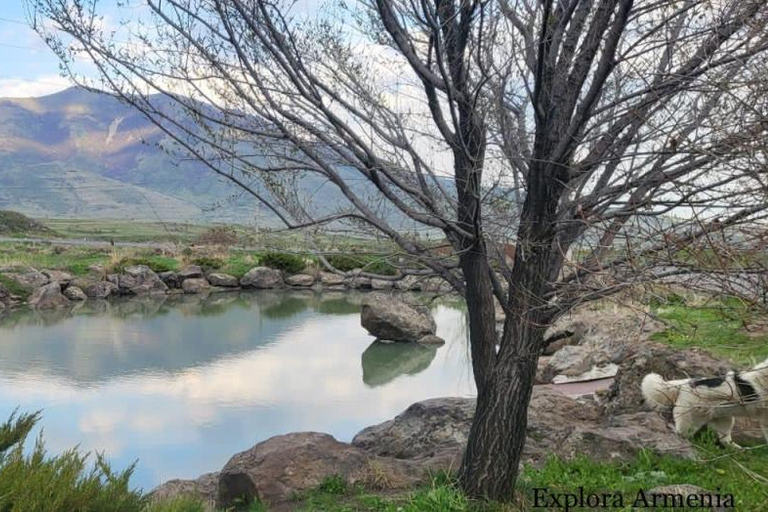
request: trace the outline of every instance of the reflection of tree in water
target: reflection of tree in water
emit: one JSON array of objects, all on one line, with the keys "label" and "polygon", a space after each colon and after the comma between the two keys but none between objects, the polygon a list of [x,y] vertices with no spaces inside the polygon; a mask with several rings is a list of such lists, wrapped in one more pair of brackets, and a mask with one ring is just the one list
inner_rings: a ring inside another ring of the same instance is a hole
[{"label": "reflection of tree in water", "polygon": [[312,307],[313,296],[302,296],[292,295],[286,297],[280,302],[261,309],[261,313],[263,317],[273,319],[289,318],[303,312]]},{"label": "reflection of tree in water", "polygon": [[402,375],[415,375],[427,369],[434,359],[437,352],[437,348],[411,343],[395,343],[387,344],[375,341],[362,353],[363,382],[370,387],[377,387],[388,383]]},{"label": "reflection of tree in water", "polygon": [[360,311],[360,305],[349,301],[345,298],[332,298],[321,300],[317,305],[316,310],[320,313],[334,315],[343,315],[359,313]]}]

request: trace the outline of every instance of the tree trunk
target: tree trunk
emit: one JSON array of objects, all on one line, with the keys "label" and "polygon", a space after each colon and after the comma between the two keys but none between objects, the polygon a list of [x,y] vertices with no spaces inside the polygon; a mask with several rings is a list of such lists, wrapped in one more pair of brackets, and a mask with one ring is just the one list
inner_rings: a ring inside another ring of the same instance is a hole
[{"label": "tree trunk", "polygon": [[[537,357],[514,357],[498,361],[487,385],[479,391],[475,414],[459,475],[459,479],[465,492],[471,497],[506,502],[512,500],[520,462],[526,438],[527,415],[537,364]],[[505,336],[512,336],[515,330],[519,337],[515,340],[520,349],[520,354],[530,354],[532,349],[541,345],[541,330],[524,329],[520,330],[512,326],[512,320],[507,320],[505,327]]]}]

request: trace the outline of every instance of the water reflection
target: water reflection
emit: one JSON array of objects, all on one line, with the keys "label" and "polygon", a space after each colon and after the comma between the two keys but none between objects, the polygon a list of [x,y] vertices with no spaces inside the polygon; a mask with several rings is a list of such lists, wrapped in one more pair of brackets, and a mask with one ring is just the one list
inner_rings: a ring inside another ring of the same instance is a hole
[{"label": "water reflection", "polygon": [[18,405],[24,410],[44,409],[45,436],[52,450],[60,450],[78,443],[86,450],[104,450],[118,468],[139,459],[135,483],[147,489],[168,478],[190,477],[219,468],[232,454],[270,436],[283,432],[307,430],[325,431],[347,440],[363,427],[390,418],[415,401],[430,397],[473,393],[466,353],[463,313],[453,306],[435,305],[438,332],[448,343],[439,349],[401,344],[386,346],[371,345],[372,338],[359,326],[360,295],[278,292],[215,294],[203,300],[195,295],[113,302],[90,302],[70,311],[44,312],[15,312],[0,319],[0,419]]}]

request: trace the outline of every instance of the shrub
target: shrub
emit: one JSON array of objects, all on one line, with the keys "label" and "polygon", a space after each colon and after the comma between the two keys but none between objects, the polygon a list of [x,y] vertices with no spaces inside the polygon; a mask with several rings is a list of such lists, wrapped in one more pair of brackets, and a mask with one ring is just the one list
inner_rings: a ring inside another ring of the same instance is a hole
[{"label": "shrub", "polygon": [[146,506],[146,498],[138,492],[130,490],[128,483],[134,467],[120,473],[114,473],[102,456],[97,456],[93,464],[88,463],[88,455],[82,455],[75,448],[57,456],[50,456],[46,453],[43,442],[40,437],[29,455],[25,455],[24,443],[30,432],[39,419],[39,413],[17,415],[15,411],[4,425],[0,426],[0,510],[60,511],[67,510],[106,512],[131,512],[141,510]]},{"label": "shrub", "polygon": [[294,274],[302,271],[306,266],[305,261],[302,257],[288,253],[268,252],[261,256],[260,260],[260,264],[266,266]]},{"label": "shrub", "polygon": [[205,256],[200,256],[195,258],[191,259],[191,263],[199,266],[205,270],[215,270],[219,269],[224,265],[224,261],[220,258]]},{"label": "shrub", "polygon": [[114,266],[114,270],[121,273],[127,266],[144,265],[156,272],[163,272],[175,270],[178,268],[178,263],[174,258],[155,256],[149,257],[129,257],[123,258]]}]

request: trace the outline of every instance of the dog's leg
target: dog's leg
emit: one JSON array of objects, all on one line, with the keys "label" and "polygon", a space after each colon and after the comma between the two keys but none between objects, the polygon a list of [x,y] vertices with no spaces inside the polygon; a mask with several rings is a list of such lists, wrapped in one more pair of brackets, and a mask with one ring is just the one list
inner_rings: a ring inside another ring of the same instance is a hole
[{"label": "dog's leg", "polygon": [[683,437],[688,437],[692,436],[707,424],[707,418],[697,412],[695,408],[685,405],[677,405],[673,410],[673,415],[675,426],[675,430],[677,434]]},{"label": "dog's leg", "polygon": [[737,443],[733,442],[731,435],[734,422],[734,417],[722,417],[713,419],[709,423],[716,431],[718,435],[718,440],[725,446],[736,448],[742,448]]}]

